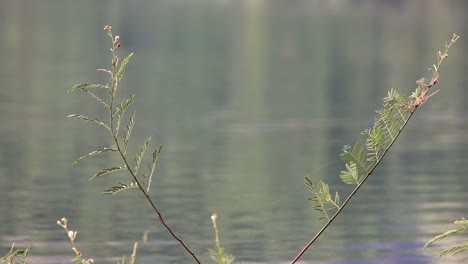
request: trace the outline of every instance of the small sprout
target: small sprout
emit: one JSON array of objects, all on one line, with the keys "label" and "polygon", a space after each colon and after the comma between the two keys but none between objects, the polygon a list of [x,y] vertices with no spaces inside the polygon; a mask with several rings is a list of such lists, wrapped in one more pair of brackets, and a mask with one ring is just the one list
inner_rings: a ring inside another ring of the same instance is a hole
[{"label": "small sprout", "polygon": [[69,232],[68,230],[68,235],[71,240],[74,241],[76,237],[77,233],[78,232],[70,230]]},{"label": "small sprout", "polygon": [[76,256],[81,256],[81,252],[77,249],[74,247],[71,248],[74,250]]},{"label": "small sprout", "polygon": [[57,220],[57,224],[61,226],[66,229],[67,227],[67,219],[65,218],[61,218],[63,219]]},{"label": "small sprout", "polygon": [[439,74],[436,72],[428,85],[427,84],[428,88],[429,88],[436,84],[438,82]]},{"label": "small sprout", "polygon": [[444,59],[448,57],[448,54],[446,53],[442,53],[441,51],[437,51],[437,55],[440,59]]}]

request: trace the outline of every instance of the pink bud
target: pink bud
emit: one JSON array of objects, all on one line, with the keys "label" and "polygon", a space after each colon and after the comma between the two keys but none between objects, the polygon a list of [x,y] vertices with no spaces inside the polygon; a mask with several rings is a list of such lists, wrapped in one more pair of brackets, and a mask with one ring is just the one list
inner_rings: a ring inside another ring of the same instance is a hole
[{"label": "pink bud", "polygon": [[121,43],[119,42],[116,47],[120,47],[121,45]]},{"label": "pink bud", "polygon": [[120,39],[120,37],[119,36],[115,36],[114,42],[118,42]]}]

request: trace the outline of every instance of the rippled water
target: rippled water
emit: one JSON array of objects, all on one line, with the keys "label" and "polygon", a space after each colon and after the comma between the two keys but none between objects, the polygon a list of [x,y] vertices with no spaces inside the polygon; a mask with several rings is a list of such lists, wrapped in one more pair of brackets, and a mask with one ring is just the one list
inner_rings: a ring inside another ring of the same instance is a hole
[{"label": "rippled water", "polygon": [[109,57],[103,25],[112,24],[122,40],[122,55],[135,51],[122,87],[124,94],[135,93],[136,127],[132,143],[139,145],[148,136],[154,137],[152,146],[165,145],[151,193],[168,223],[205,263],[214,237],[210,217],[216,211],[222,245],[241,263],[286,263],[293,258],[322,225],[307,199],[309,195],[303,183],[304,176],[323,179],[343,195],[352,191],[337,177],[343,166],[338,156],[343,145],[352,143],[372,122],[373,112],[391,87],[408,94],[433,60],[434,53],[455,30],[462,36],[442,69],[439,85],[442,91],[421,108],[383,163],[323,237],[304,256],[302,263],[458,263],[461,258],[436,259],[437,251],[460,240],[445,240],[434,248],[422,250],[424,243],[435,235],[455,227],[452,222],[466,215],[467,130],[465,54],[466,2],[393,1],[378,4],[353,1],[323,3],[312,1],[277,2],[260,1],[124,1],[101,1],[97,3],[4,1],[0,3],[0,53],[4,62],[0,67],[0,202],[0,253],[6,253],[14,241],[18,247],[31,247],[30,263],[71,263],[72,253],[65,233],[55,222],[66,216],[72,229],[79,230],[78,245],[85,257],[93,257],[100,263],[116,263],[121,255],[130,255],[134,241],[140,241],[145,229],[151,232],[149,243],[138,245],[138,263],[191,263],[191,259],[165,231],[140,195],[136,191],[110,197],[99,194],[116,181],[112,176],[89,182],[88,178],[101,168],[116,165],[118,159],[106,156],[71,166],[73,160],[92,150],[109,144],[106,134],[97,127],[67,119],[72,112],[101,116],[103,109],[83,95],[65,93],[73,84],[83,81],[105,81],[94,69],[105,67]]}]

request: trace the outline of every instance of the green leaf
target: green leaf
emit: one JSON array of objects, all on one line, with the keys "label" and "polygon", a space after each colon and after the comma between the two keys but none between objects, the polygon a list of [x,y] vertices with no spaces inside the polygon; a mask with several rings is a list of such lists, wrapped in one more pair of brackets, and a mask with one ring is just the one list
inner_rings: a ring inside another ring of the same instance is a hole
[{"label": "green leaf", "polygon": [[160,145],[159,148],[154,151],[152,157],[153,155],[153,163],[157,163],[159,159],[163,146],[164,145]]},{"label": "green leaf", "polygon": [[124,146],[124,150],[126,150],[128,145],[130,135],[131,135],[135,122],[135,113],[133,110],[132,114],[131,118],[130,118],[123,135]]},{"label": "green leaf", "polygon": [[75,85],[70,89],[66,92],[68,93],[72,92],[79,88],[86,87],[93,84],[89,83],[85,83],[81,82],[83,83],[79,83]]},{"label": "green leaf", "polygon": [[402,126],[405,121],[401,116],[399,112],[393,107],[385,107],[378,111],[377,110],[377,114],[374,126],[380,128],[384,132],[386,137],[390,138],[389,141],[393,141],[398,133]]},{"label": "green leaf", "polygon": [[347,170],[345,171],[341,171],[340,176],[340,177],[343,181],[344,182],[348,184],[359,184],[359,177],[357,167],[355,163],[351,162],[345,165]]},{"label": "green leaf", "polygon": [[452,236],[456,234],[468,231],[468,229],[466,228],[462,228],[460,229],[456,229],[447,231],[442,234],[438,235],[427,242],[424,246],[424,248],[428,247],[430,245],[435,242],[439,241],[447,237]]},{"label": "green leaf", "polygon": [[468,220],[467,220],[463,218],[462,220],[458,220],[454,221],[454,224],[465,226],[468,225]]},{"label": "green leaf", "polygon": [[322,212],[324,215],[324,217],[319,218],[319,220],[325,218],[330,219],[329,214],[328,216],[328,211],[335,210],[339,208],[339,195],[337,192],[333,200],[329,192],[329,188],[327,184],[321,180],[315,186],[308,175],[305,178],[305,183],[308,188],[313,194],[312,196],[307,199],[315,203],[312,209]]},{"label": "green leaf", "polygon": [[[147,191],[147,193],[149,193],[151,184],[152,182],[152,178],[158,164],[161,151],[162,151],[163,145],[160,145],[159,148],[154,151],[152,157],[153,155],[153,162],[151,168],[148,163],[148,168],[150,172],[148,180]],[[144,175],[143,173],[143,177],[148,178]]]},{"label": "green leaf", "polygon": [[126,66],[130,59],[133,55],[135,53],[130,53],[124,60],[121,64],[120,68],[117,74],[117,79],[120,80],[125,72],[125,70]]},{"label": "green leaf", "polygon": [[122,100],[116,110],[113,114],[113,115],[120,114],[118,115],[123,115],[123,114],[128,107],[133,101],[135,96],[135,94],[132,94],[131,96]]},{"label": "green leaf", "polygon": [[103,148],[98,150],[96,150],[85,155],[74,161],[72,164],[76,164],[83,160],[87,158],[104,152],[111,151],[116,151],[116,149],[114,148],[105,148],[107,147]]},{"label": "green leaf", "polygon": [[308,187],[308,189],[312,191],[314,189],[314,185],[312,181],[309,176],[305,176],[304,178],[306,186]]},{"label": "green leaf", "polygon": [[371,129],[367,129],[361,133],[362,135],[361,140],[365,142],[366,146],[367,154],[368,157],[367,161],[371,162],[375,162],[379,159],[382,152],[382,150],[386,148],[387,143],[385,135],[382,130],[378,127],[375,127]]},{"label": "green leaf", "polygon": [[98,69],[95,71],[99,71],[104,72],[112,76],[112,71],[111,71],[107,69]]},{"label": "green leaf", "polygon": [[388,96],[383,99],[384,105],[400,107],[403,109],[409,109],[405,107],[407,102],[404,96],[401,96],[395,89],[391,88],[392,89],[388,92]]},{"label": "green leaf", "polygon": [[369,166],[368,162],[367,161],[367,154],[363,147],[358,142],[352,147],[348,145],[345,145],[341,154],[340,155],[341,159],[347,163],[351,163],[351,162],[357,165],[358,170],[362,170],[363,173],[367,173]]},{"label": "green leaf", "polygon": [[119,133],[119,131],[121,123],[127,108],[133,102],[134,96],[135,95],[131,95],[130,97],[123,100],[122,101],[119,105],[119,106],[113,115],[113,116],[117,114],[118,115],[116,129],[115,127],[116,135],[120,134]]},{"label": "green leaf", "polygon": [[439,257],[442,257],[449,254],[455,255],[466,251],[468,250],[468,244],[466,241],[465,243],[459,244],[452,247],[448,248],[444,250],[439,253]]},{"label": "green leaf", "polygon": [[86,122],[89,121],[97,123],[97,124],[102,126],[109,130],[111,129],[103,122],[96,118],[86,116],[79,114],[72,114],[67,116],[70,118],[73,118],[78,120],[82,120]]},{"label": "green leaf", "polygon": [[134,97],[134,95],[131,95],[130,97],[123,100],[122,101],[119,105],[119,106],[113,115],[113,116],[117,114],[118,115],[116,129],[115,127],[116,133],[118,136],[121,123],[121,122],[128,107],[133,101]]},{"label": "green leaf", "polygon": [[135,174],[137,174],[139,168],[141,163],[141,161],[143,157],[147,147],[151,139],[151,137],[148,137],[145,141],[140,148],[140,152],[136,155],[135,155],[134,159],[135,163]]},{"label": "green leaf", "polygon": [[339,193],[337,192],[335,193],[335,197],[334,201],[336,205],[339,205],[340,204],[340,200]]},{"label": "green leaf", "polygon": [[[11,248],[10,251],[3,256],[2,257],[2,263],[7,263],[11,264],[16,263],[20,263],[19,261],[22,263],[26,263],[27,257],[28,254],[30,249],[29,248],[23,249],[17,249],[14,251],[13,251],[15,248],[15,243],[13,243]],[[18,261],[15,261],[15,259],[19,259],[20,260]]]},{"label": "green leaf", "polygon": [[125,166],[122,166],[118,167],[113,167],[104,169],[94,175],[94,176],[89,179],[92,180],[96,178],[104,175],[110,173],[117,171],[126,169],[126,167]]},{"label": "green leaf", "polygon": [[103,88],[107,89],[108,87],[105,85],[100,84],[96,84],[86,83],[83,82],[75,85],[66,92],[69,93],[75,91],[75,90],[81,88],[79,89],[88,88]]},{"label": "green leaf", "polygon": [[135,188],[139,187],[137,185],[133,183],[129,185],[122,183],[119,182],[117,186],[113,186],[105,190],[104,190],[103,194],[113,195],[118,193],[129,189]]}]

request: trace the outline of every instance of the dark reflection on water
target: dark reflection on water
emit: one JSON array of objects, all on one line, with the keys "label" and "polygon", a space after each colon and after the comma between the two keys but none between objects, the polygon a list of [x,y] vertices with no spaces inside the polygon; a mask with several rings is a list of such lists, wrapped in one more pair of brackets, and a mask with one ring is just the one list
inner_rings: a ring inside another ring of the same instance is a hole
[{"label": "dark reflection on water", "polygon": [[421,109],[383,164],[343,214],[304,257],[304,263],[453,263],[459,259],[436,259],[436,250],[421,250],[422,244],[436,234],[452,228],[451,221],[465,216],[467,158],[465,152],[467,146],[465,37],[466,23],[466,2],[392,1],[293,1],[124,1],[74,2],[42,1],[38,2],[4,1],[0,2],[0,51],[4,62],[0,66],[0,194],[0,237],[1,253],[7,252],[14,241],[19,246],[32,246],[31,263],[69,263],[72,257],[65,233],[56,224],[57,219],[66,216],[72,229],[79,229],[79,250],[101,263],[116,263],[120,255],[130,255],[134,240],[139,242],[145,229],[151,231],[150,243],[139,246],[138,263],[192,263],[189,257],[165,232],[139,195],[131,192],[112,197],[99,194],[115,180],[110,177],[88,182],[90,174],[119,161],[107,155],[72,167],[73,159],[109,142],[104,132],[94,126],[66,120],[65,115],[78,112],[100,116],[103,109],[83,96],[64,93],[70,86],[81,81],[106,81],[93,69],[104,67],[109,57],[105,35],[101,30],[106,23],[112,24],[122,41],[121,53],[136,52],[122,85],[124,94],[136,93],[137,126],[133,140],[136,145],[151,134],[154,146],[164,144],[164,150],[152,193],[167,221],[205,262],[209,261],[207,250],[214,243],[210,215],[217,211],[222,243],[242,263],[284,263],[293,258],[321,226],[307,198],[303,177],[322,178],[343,195],[350,191],[337,176],[344,166],[337,157],[343,145],[351,143],[370,123],[374,112],[391,86],[407,94],[431,63],[436,49],[456,31],[462,36],[441,72],[440,93]]}]

